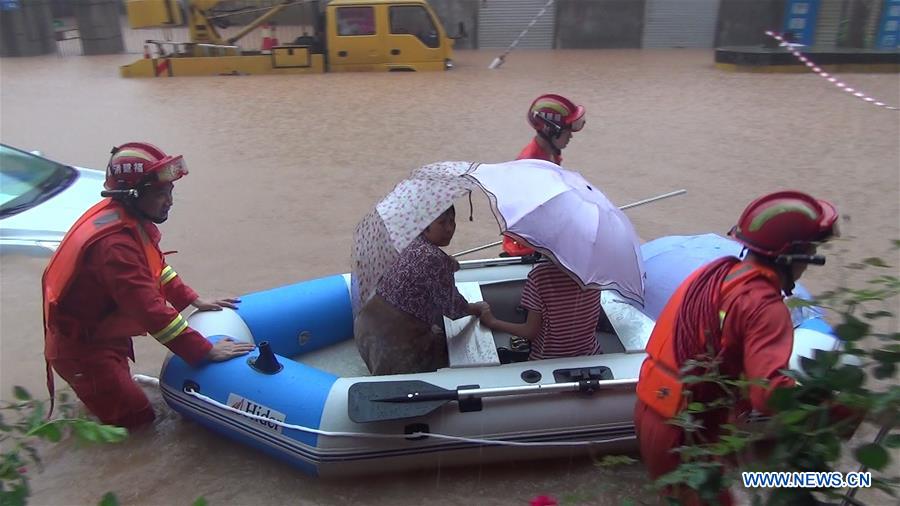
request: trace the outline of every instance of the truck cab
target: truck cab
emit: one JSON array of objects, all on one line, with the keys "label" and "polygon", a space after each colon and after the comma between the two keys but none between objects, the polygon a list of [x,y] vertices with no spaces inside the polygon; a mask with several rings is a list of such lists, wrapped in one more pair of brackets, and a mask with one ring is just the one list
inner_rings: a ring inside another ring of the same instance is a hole
[{"label": "truck cab", "polygon": [[448,37],[439,19],[424,0],[332,0],[326,6],[327,62],[329,71],[407,71],[444,70],[452,67],[452,52],[453,40]]}]

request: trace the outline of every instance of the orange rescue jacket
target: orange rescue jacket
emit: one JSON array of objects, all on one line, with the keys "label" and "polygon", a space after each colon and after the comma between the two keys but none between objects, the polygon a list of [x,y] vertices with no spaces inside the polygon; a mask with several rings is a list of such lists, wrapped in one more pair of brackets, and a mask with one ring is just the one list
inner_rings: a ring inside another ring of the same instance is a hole
[{"label": "orange rescue jacket", "polygon": [[[637,386],[637,395],[640,400],[663,417],[672,418],[684,407],[685,399],[684,393],[685,387],[681,380],[681,372],[676,359],[674,341],[676,316],[681,308],[688,287],[706,267],[702,267],[690,275],[679,287],[668,302],[658,319],[652,332],[646,349],[647,357],[642,365]],[[745,261],[736,263],[732,268],[721,287],[722,301],[719,311],[719,320],[722,325],[732,304],[741,294],[748,281],[758,277],[764,278],[773,285],[773,289],[780,290],[780,282],[774,272]],[[734,339],[723,331],[721,338],[722,348]],[[701,343],[705,344],[705,335],[701,329]]]},{"label": "orange rescue jacket", "polygon": [[[55,330],[67,318],[59,312],[58,306],[75,278],[84,254],[93,243],[110,234],[129,228],[140,238],[150,271],[156,279],[161,279],[164,264],[162,256],[155,244],[150,240],[141,224],[124,209],[122,205],[110,199],[104,199],[80,217],[66,235],[45,269],[42,280],[45,338],[47,349],[51,355],[58,345],[58,340],[66,334]],[[100,338],[130,336],[142,334],[146,331],[130,318],[118,313],[114,313],[99,323],[96,334]]]}]

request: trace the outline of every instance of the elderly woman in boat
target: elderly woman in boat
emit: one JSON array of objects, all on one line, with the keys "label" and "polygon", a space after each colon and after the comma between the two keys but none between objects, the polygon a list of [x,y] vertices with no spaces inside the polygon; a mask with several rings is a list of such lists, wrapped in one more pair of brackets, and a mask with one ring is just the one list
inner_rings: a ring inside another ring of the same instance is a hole
[{"label": "elderly woman in boat", "polygon": [[362,308],[354,324],[354,335],[357,346],[370,372],[375,375],[427,372],[448,366],[448,355],[443,326],[443,316],[455,319],[468,315],[479,316],[485,303],[469,304],[457,289],[454,280],[454,272],[459,269],[459,263],[439,248],[449,245],[456,229],[455,208],[451,206],[434,221],[402,251],[399,258],[382,276],[375,294]]}]

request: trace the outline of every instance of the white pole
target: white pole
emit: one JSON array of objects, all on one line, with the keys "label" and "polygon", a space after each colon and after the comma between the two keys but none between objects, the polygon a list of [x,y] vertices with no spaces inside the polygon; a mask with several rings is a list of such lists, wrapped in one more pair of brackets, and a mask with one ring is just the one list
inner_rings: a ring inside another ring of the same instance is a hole
[{"label": "white pole", "polygon": [[539,18],[545,14],[548,8],[552,6],[554,0],[548,0],[547,4],[543,7],[519,35],[514,40],[506,50],[499,56],[495,58],[489,66],[489,69],[495,69],[500,67],[505,61],[505,57],[515,48],[531,27],[533,27]]}]

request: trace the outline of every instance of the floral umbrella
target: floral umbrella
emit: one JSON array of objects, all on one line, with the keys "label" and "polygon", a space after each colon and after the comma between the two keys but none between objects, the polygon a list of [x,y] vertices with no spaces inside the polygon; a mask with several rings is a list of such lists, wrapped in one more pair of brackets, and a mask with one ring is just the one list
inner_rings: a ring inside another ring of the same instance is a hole
[{"label": "floral umbrella", "polygon": [[351,297],[354,314],[373,296],[382,275],[399,257],[399,253],[435,219],[459,198],[477,188],[477,184],[461,176],[474,165],[470,162],[439,162],[416,169],[408,179],[402,181],[364,217],[357,227],[354,240]]}]

